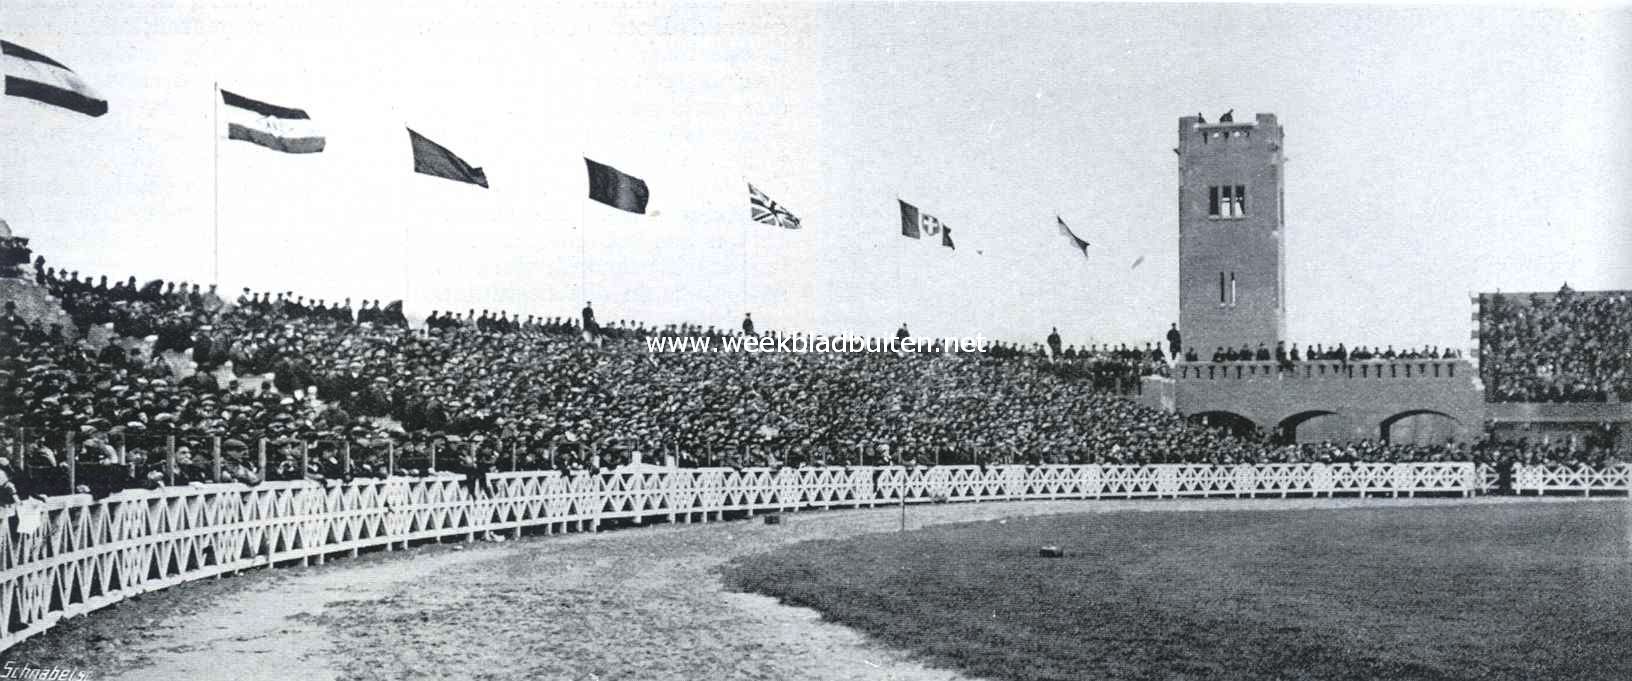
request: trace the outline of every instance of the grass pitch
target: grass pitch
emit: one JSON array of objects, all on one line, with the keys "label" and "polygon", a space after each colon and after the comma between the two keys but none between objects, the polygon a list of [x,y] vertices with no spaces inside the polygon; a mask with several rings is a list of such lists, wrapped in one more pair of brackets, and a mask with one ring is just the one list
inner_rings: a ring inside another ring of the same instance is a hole
[{"label": "grass pitch", "polygon": [[[1626,500],[1600,502],[1305,511],[1134,512],[1013,519],[799,544],[737,560],[723,568],[728,585],[808,607],[939,665],[997,680],[1091,679],[1632,679],[1632,556]],[[1069,552],[1065,558],[1039,558],[1042,545],[1057,545]]]}]

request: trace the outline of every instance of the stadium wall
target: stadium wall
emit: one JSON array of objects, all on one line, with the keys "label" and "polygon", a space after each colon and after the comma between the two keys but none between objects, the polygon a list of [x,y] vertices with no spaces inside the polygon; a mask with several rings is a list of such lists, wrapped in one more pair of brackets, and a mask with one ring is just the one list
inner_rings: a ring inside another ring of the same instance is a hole
[{"label": "stadium wall", "polygon": [[[1289,431],[1300,440],[1321,439],[1343,440],[1387,438],[1392,429],[1396,440],[1437,441],[1475,438],[1482,430],[1484,414],[1483,390],[1473,366],[1465,360],[1372,360],[1355,362],[1305,361],[1283,366],[1275,362],[1179,363],[1172,372],[1177,410],[1190,416],[1233,415],[1250,421],[1267,432]],[[1318,424],[1322,428],[1299,428]]]},{"label": "stadium wall", "polygon": [[234,483],[124,491],[99,500],[78,494],[10,507],[0,541],[0,616],[7,624],[0,636],[1,650],[46,630],[64,618],[85,614],[129,597],[194,580],[251,568],[322,561],[328,556],[454,537],[471,540],[479,533],[592,531],[605,521],[690,522],[768,512],[934,502],[1233,496],[1470,494],[1489,488],[1494,476],[1470,463],[1374,464],[1159,465],[945,466],[922,468],[837,467],[789,469],[667,469],[653,472],[588,474],[565,477],[557,472],[510,472],[489,475],[489,491],[477,495],[461,475],[322,483],[310,481],[273,482],[251,487]]}]

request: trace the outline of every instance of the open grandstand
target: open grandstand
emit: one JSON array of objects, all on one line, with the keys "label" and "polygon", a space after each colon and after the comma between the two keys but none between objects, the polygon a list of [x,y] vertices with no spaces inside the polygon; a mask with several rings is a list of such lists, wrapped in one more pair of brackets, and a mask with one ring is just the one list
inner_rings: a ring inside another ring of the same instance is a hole
[{"label": "open grandstand", "polygon": [[[998,340],[982,345],[869,328],[862,352],[834,348],[831,330],[665,319],[602,307],[516,309],[536,279],[502,287],[483,277],[433,293],[465,310],[433,309],[410,294],[418,280],[442,277],[401,252],[402,289],[364,294],[348,286],[377,275],[310,264],[273,288],[225,286],[139,258],[40,248],[0,221],[0,596],[0,650],[105,669],[115,665],[71,657],[124,645],[105,628],[165,610],[111,607],[184,584],[264,568],[385,563],[388,551],[446,568],[454,551],[517,550],[467,580],[437,580],[409,570],[412,588],[455,593],[440,609],[343,575],[321,623],[362,650],[395,654],[388,668],[352,659],[349,676],[387,678],[465,673],[456,654],[490,645],[540,666],[478,678],[719,678],[674,660],[575,669],[577,661],[628,648],[716,651],[713,631],[807,631],[742,617],[752,606],[674,607],[673,594],[725,584],[805,607],[946,667],[1012,681],[1083,678],[1089,668],[1113,678],[1522,678],[1538,669],[1566,678],[1607,679],[1626,666],[1619,613],[1572,621],[1583,602],[1632,603],[1632,591],[1606,583],[1625,571],[1620,507],[1573,498],[1632,497],[1632,293],[1615,290],[1475,294],[1470,348],[1392,343],[1387,338],[1297,339],[1288,334],[1284,132],[1275,113],[1177,118],[1177,314],[1160,341],[1102,328],[1025,336],[1040,314],[1072,314],[1017,293],[1019,326],[959,318]],[[846,271],[818,306],[841,307],[875,288],[921,296],[903,315],[1009,304],[962,291],[1008,285],[975,273],[1017,270],[1030,254],[987,256],[980,233],[896,196],[886,234],[929,265],[885,283]],[[231,117],[226,138],[305,159],[329,147],[305,110],[253,100],[214,86],[211,104]],[[661,185],[583,156],[588,195],[579,201],[618,219],[653,219],[648,201],[689,220],[674,176]],[[474,193],[511,183],[409,128],[413,172]],[[109,110],[69,68],[8,41],[8,55],[72,88],[19,95],[95,117]],[[577,220],[579,290],[589,298],[592,275],[660,278],[625,252],[589,257],[584,213]],[[783,237],[808,224],[749,183],[749,223]],[[1093,247],[1056,212],[1045,237],[1110,280]],[[618,529],[604,554],[578,536],[525,556],[510,539]],[[462,221],[513,220],[532,197],[523,189]],[[441,200],[381,190],[405,214]],[[435,239],[458,240],[462,228],[426,214]],[[220,168],[216,196],[212,270],[220,270]],[[577,622],[600,623],[543,642],[542,628]],[[742,237],[742,302],[750,301],[749,237]],[[652,297],[691,302],[696,293],[679,284]],[[909,507],[929,524],[952,526],[909,534]],[[768,663],[742,678],[797,677]],[[829,232],[858,259],[865,243]],[[247,666],[283,675],[270,654]],[[519,264],[561,278],[555,261]],[[826,677],[875,678],[857,665]],[[508,258],[508,236],[481,245]],[[1118,512],[1172,509],[1130,522]],[[926,258],[961,255],[962,271]],[[491,606],[499,622],[471,621]],[[208,677],[216,666],[171,675]]]}]

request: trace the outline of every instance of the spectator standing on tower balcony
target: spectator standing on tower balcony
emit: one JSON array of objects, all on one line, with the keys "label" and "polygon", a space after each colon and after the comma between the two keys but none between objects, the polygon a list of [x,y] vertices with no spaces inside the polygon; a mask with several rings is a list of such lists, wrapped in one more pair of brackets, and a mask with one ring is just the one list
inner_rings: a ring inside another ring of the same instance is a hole
[{"label": "spectator standing on tower balcony", "polygon": [[1051,352],[1051,356],[1060,356],[1062,351],[1062,339],[1058,332],[1057,327],[1052,327],[1051,333],[1047,337],[1046,341]]},{"label": "spectator standing on tower balcony", "polygon": [[353,313],[351,300],[348,296],[344,301],[342,305],[338,305],[333,309],[332,314],[336,322],[349,326],[354,323],[354,315]]},{"label": "spectator standing on tower balcony", "polygon": [[1171,356],[1176,360],[1179,355],[1182,347],[1181,338],[1181,333],[1177,328],[1176,323],[1172,323],[1166,335],[1166,339],[1168,343]]},{"label": "spectator standing on tower balcony", "polygon": [[745,313],[741,326],[743,334],[747,336],[756,336],[755,325],[751,317],[751,313]]}]

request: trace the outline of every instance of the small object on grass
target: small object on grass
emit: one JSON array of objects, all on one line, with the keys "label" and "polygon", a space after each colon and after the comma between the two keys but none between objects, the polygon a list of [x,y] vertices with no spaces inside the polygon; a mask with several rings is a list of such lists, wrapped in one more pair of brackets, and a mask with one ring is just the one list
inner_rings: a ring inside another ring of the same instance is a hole
[{"label": "small object on grass", "polygon": [[782,517],[778,514],[771,514],[764,516],[764,524],[770,525],[777,524],[782,524]]},{"label": "small object on grass", "polygon": [[1064,557],[1065,553],[1064,550],[1057,546],[1044,546],[1039,549],[1039,557],[1057,558]]}]

